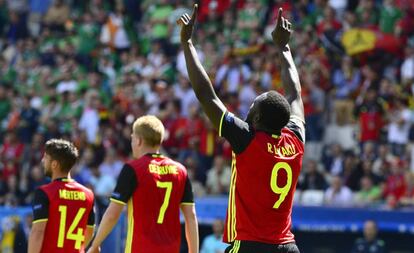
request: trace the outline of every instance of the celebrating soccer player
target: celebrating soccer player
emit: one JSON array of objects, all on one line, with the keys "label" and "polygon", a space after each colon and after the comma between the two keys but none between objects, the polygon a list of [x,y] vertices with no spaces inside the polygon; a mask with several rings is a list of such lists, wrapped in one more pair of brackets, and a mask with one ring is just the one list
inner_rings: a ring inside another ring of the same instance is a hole
[{"label": "celebrating soccer player", "polygon": [[70,171],[78,157],[78,151],[74,145],[66,140],[56,139],[52,139],[46,142],[44,155],[42,161],[46,175],[52,177],[52,182],[39,188],[35,191],[33,205],[33,214],[34,218],[29,240],[28,253],[49,253],[53,252],[72,253],[80,253],[84,252],[93,235],[95,222],[95,217],[93,209],[94,201],[94,195],[90,190],[76,182],[70,178]]},{"label": "celebrating soccer player", "polygon": [[181,231],[179,212],[181,207],[185,221],[185,229],[189,253],[198,253],[198,227],[195,212],[192,188],[185,167],[179,163],[159,154],[159,150],[164,134],[164,127],[160,120],[153,116],[144,116],[139,118],[134,122],[131,142],[134,160],[125,164],[119,176],[117,185],[111,198],[111,202],[103,217],[96,236],[88,253],[99,252],[99,246],[109,233],[117,222],[124,206],[128,204],[128,230],[125,253],[167,253],[179,253],[180,249]]},{"label": "celebrating soccer player", "polygon": [[181,26],[181,43],[183,47],[190,81],[203,109],[221,136],[228,140],[233,150],[232,172],[227,217],[227,223],[224,234],[224,242],[232,243],[225,252],[240,253],[250,253],[254,252],[267,253],[294,253],[299,251],[295,243],[294,236],[291,232],[291,216],[293,197],[301,167],[304,149],[304,114],[299,77],[288,44],[291,33],[291,23],[282,17],[282,9],[279,9],[277,23],[272,35],[275,46],[278,48],[281,59],[281,74],[286,98],[274,90],[262,94],[257,97],[249,110],[246,120],[242,120],[228,111],[215,93],[210,80],[199,60],[192,41],[192,34],[197,15],[197,5],[195,5],[192,16],[185,14],[177,21]]}]

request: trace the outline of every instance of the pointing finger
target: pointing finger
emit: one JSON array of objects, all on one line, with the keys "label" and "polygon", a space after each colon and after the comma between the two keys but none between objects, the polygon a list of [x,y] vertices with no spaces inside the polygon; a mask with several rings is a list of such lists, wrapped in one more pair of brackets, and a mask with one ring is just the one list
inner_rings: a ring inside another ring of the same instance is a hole
[{"label": "pointing finger", "polygon": [[282,23],[282,15],[283,9],[280,7],[278,11],[277,23],[280,24],[281,21]]},{"label": "pointing finger", "polygon": [[195,22],[198,14],[198,4],[194,4],[193,11],[191,19],[194,23]]}]

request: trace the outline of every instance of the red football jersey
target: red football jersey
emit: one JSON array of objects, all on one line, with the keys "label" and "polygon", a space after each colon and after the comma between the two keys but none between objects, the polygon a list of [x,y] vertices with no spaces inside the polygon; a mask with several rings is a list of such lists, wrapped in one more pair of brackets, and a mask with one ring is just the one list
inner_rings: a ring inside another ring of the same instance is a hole
[{"label": "red football jersey", "polygon": [[291,215],[294,193],[301,168],[304,149],[304,144],[293,122],[289,123],[287,127],[283,128],[280,136],[272,135],[259,131],[254,131],[244,122],[230,114],[227,114],[221,129],[221,135],[228,139],[236,150],[236,155],[233,152],[231,184],[229,194],[229,200],[224,237],[224,241],[229,243],[235,240],[243,240],[254,241],[272,244],[282,244],[294,242],[294,236],[291,232]]},{"label": "red football jersey", "polygon": [[110,200],[120,203],[128,204],[128,231],[125,252],[144,253],[178,253],[180,249],[181,232],[180,217],[180,204],[187,204],[193,205],[193,197],[191,187],[185,167],[179,163],[157,154],[148,154],[136,160],[131,161],[125,165],[118,179],[117,186]]},{"label": "red football jersey", "polygon": [[47,221],[41,253],[74,253],[85,252],[85,235],[87,225],[94,225],[94,214],[93,212],[94,198],[92,191],[73,180],[64,178],[55,180],[49,184],[41,186],[39,190],[35,194],[35,200],[33,204],[34,214],[34,223],[38,222]]}]

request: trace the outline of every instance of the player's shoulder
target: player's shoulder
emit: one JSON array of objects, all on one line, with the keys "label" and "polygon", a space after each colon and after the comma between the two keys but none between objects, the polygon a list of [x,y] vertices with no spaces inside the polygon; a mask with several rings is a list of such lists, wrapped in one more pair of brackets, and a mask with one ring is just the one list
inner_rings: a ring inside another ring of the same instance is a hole
[{"label": "player's shoulder", "polygon": [[50,191],[50,188],[47,186],[51,183],[47,184],[45,184],[37,187],[34,191],[34,194],[38,196],[48,196]]},{"label": "player's shoulder", "polygon": [[69,183],[76,187],[77,190],[84,192],[88,195],[92,197],[94,196],[93,191],[85,186],[74,180],[73,180]]},{"label": "player's shoulder", "polygon": [[305,142],[305,133],[304,124],[301,122],[296,121],[298,120],[292,120],[292,118],[284,128],[282,128],[282,135],[293,137],[303,143]]},{"label": "player's shoulder", "polygon": [[186,171],[186,170],[185,166],[181,163],[168,157],[164,157],[165,161],[165,164],[170,165],[176,166],[179,170],[181,170]]},{"label": "player's shoulder", "polygon": [[55,181],[51,181],[53,182],[50,182],[46,184],[44,184],[38,187],[37,190],[43,191],[43,192],[47,194],[52,191],[53,191],[58,188],[59,188],[59,186]]},{"label": "player's shoulder", "polygon": [[143,156],[137,159],[134,159],[126,161],[125,164],[126,165],[132,168],[135,168],[144,163],[149,163],[150,160],[146,158],[148,157],[145,156]]}]

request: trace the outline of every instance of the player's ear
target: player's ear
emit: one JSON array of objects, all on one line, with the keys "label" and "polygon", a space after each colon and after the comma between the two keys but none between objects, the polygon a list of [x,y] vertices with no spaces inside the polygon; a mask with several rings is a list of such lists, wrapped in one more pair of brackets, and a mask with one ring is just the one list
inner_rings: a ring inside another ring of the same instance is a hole
[{"label": "player's ear", "polygon": [[138,146],[142,146],[144,142],[143,138],[139,136],[135,137],[137,138],[137,142]]},{"label": "player's ear", "polygon": [[56,170],[59,166],[59,165],[58,161],[54,160],[51,160],[50,167],[51,165],[51,169]]}]

